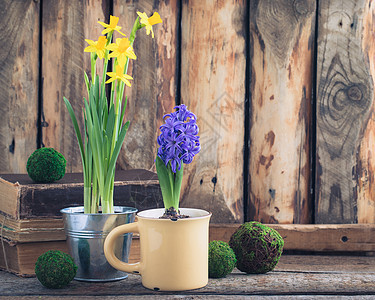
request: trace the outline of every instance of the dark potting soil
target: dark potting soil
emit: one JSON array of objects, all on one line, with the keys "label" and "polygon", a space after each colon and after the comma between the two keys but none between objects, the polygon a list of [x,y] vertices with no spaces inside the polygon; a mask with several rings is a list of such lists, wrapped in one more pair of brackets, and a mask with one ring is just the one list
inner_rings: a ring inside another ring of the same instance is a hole
[{"label": "dark potting soil", "polygon": [[189,216],[187,215],[181,215],[179,210],[178,212],[175,208],[171,207],[171,208],[165,210],[164,214],[159,218],[162,219],[171,219],[173,221],[177,221],[179,219],[189,218]]}]

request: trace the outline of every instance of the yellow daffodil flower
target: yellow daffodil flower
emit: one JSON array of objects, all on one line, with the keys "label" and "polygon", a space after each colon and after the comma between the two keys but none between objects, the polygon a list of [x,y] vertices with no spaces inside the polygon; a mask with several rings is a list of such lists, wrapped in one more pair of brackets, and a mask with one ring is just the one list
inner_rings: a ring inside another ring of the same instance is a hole
[{"label": "yellow daffodil flower", "polygon": [[115,43],[113,43],[107,46],[107,49],[113,51],[109,56],[109,58],[116,57],[117,57],[119,64],[119,65],[124,66],[126,61],[126,57],[130,58],[131,59],[136,59],[136,56],[133,50],[133,48],[130,44],[129,40],[126,38],[117,38]]},{"label": "yellow daffodil flower", "polygon": [[107,41],[106,37],[104,36],[100,36],[98,40],[99,41],[88,40],[90,39],[85,39],[85,40],[89,45],[84,50],[84,52],[95,52],[100,59],[104,58],[106,48],[105,48]]},{"label": "yellow daffodil flower", "polygon": [[125,36],[120,30],[123,27],[117,26],[119,19],[120,18],[111,15],[110,18],[110,22],[109,24],[103,23],[105,22],[98,21],[99,24],[106,28],[102,32],[102,34],[105,34],[112,31],[116,31],[122,35]]},{"label": "yellow daffodil flower", "polygon": [[124,71],[124,67],[120,65],[117,65],[116,68],[116,72],[107,72],[107,76],[112,77],[105,82],[105,83],[109,83],[114,81],[117,79],[123,81],[126,85],[130,87],[131,85],[129,81],[133,79],[132,77],[128,75],[123,73]]},{"label": "yellow daffodil flower", "polygon": [[146,27],[146,31],[147,35],[149,35],[151,31],[152,37],[153,39],[154,37],[154,31],[153,33],[152,25],[159,24],[157,23],[162,23],[162,20],[159,14],[160,13],[155,12],[149,19],[146,13],[137,12],[137,13],[140,18],[140,23]]}]

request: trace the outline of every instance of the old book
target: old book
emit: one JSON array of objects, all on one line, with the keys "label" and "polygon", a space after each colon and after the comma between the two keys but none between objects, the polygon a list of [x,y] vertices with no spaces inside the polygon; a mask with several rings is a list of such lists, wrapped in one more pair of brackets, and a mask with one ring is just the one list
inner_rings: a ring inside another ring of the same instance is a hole
[{"label": "old book", "polygon": [[[49,250],[59,250],[69,254],[66,241],[50,241],[40,242],[16,243],[0,238],[0,269],[22,276],[28,277],[35,275],[35,264],[39,256]],[[139,237],[135,236],[133,239],[129,256],[129,263],[134,263],[140,261]]]},{"label": "old book", "polygon": [[[72,206],[79,206],[83,205],[83,178],[81,173],[68,173],[59,181],[52,183],[34,183],[27,174],[4,174],[0,175],[0,213],[15,220],[30,219],[37,219],[61,217],[60,209]],[[120,170],[116,171],[115,182],[114,201],[115,205],[136,207],[139,210],[162,207],[163,205],[160,188],[156,174],[147,170],[135,169],[133,170]]]},{"label": "old book", "polygon": [[0,239],[1,244],[0,247],[0,268],[6,271],[14,273],[18,275],[25,276],[31,276],[35,274],[34,270],[36,261],[39,256],[45,252],[49,250],[59,250],[68,253],[68,249],[65,241],[51,241],[45,242],[23,243],[15,243],[8,241],[4,239]]},{"label": "old book", "polygon": [[[24,276],[34,275],[35,262],[40,255],[49,250],[60,250],[68,253],[65,237],[64,227],[60,211],[63,207],[78,206],[83,205],[83,186],[82,173],[65,174],[63,179],[57,182],[48,184],[38,184],[31,181],[27,174],[0,174],[0,268]],[[159,184],[155,173],[145,170],[116,171],[114,201],[115,205],[135,207],[139,210],[162,207],[163,203]],[[139,250],[131,250],[131,256],[130,261],[139,261]],[[139,242],[135,237],[132,248],[139,248]]]},{"label": "old book", "polygon": [[[54,241],[65,240],[64,226],[60,212],[60,208],[83,205],[83,185],[82,174],[78,173],[65,174],[63,179],[57,182],[48,184],[38,184],[31,181],[27,174],[6,174],[0,175],[0,236],[14,242],[31,242]],[[159,184],[155,173],[145,170],[120,170],[116,172],[115,182],[114,201],[115,205],[136,207],[139,210],[162,207],[163,203]]]},{"label": "old book", "polygon": [[58,218],[28,219],[23,219],[17,220],[10,218],[5,215],[0,215],[0,237],[10,240],[14,242],[31,242],[52,241],[56,241],[65,240],[64,224],[62,218]]}]

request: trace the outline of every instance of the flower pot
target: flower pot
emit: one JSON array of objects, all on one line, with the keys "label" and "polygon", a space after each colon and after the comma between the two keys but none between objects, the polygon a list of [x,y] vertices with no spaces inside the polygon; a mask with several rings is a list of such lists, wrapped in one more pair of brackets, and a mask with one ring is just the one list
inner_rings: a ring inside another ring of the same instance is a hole
[{"label": "flower pot", "polygon": [[[171,291],[178,291],[195,289],[203,287],[208,283],[208,254],[209,232],[209,221],[212,214],[204,210],[184,208],[180,210],[182,214],[191,216],[188,218],[173,220],[169,219],[158,219],[163,213],[165,209],[155,209],[143,211],[138,214],[138,222],[117,227],[109,234],[105,242],[104,247],[105,256],[110,264],[117,269],[127,272],[142,275],[142,285],[152,290]],[[125,233],[131,232],[138,232],[140,235],[140,262],[133,264],[129,264],[120,260],[115,256],[114,249],[117,239]]]},{"label": "flower pot", "polygon": [[[68,246],[70,253],[78,267],[75,279],[81,281],[100,282],[120,280],[126,278],[127,274],[112,267],[107,261],[104,255],[103,247],[105,239],[111,230],[120,225],[134,222],[135,216],[137,209],[129,207],[114,206],[115,213],[111,214],[84,214],[84,207],[74,207],[66,208],[61,210],[63,217]],[[120,236],[113,245],[115,254],[124,261],[128,260],[131,243],[132,233],[128,233]]]}]

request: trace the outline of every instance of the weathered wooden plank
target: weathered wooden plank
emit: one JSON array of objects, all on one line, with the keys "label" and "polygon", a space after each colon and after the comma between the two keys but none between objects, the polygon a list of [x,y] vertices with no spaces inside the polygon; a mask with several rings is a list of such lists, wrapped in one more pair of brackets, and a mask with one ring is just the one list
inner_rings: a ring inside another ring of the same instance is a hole
[{"label": "weathered wooden plank", "polygon": [[54,1],[48,0],[43,2],[43,17],[42,32],[43,38],[42,59],[43,96],[42,115],[44,119],[42,140],[45,146],[53,147],[67,158],[67,172],[78,172],[82,171],[81,159],[73,125],[63,100],[63,96],[69,99],[74,109],[82,131],[83,125],[82,118],[83,98],[88,96],[84,81],[84,70],[90,75],[90,54],[83,51],[87,44],[84,40],[85,38],[96,40],[101,34],[103,27],[97,23],[98,20],[105,21],[109,18],[108,12],[109,2],[96,0],[92,1],[87,0],[83,1]]},{"label": "weathered wooden plank", "polygon": [[[285,241],[284,250],[312,251],[319,252],[375,252],[375,226],[370,224],[329,225],[293,224],[269,224],[270,227],[275,229],[281,234]],[[1,235],[6,238],[18,243],[33,242],[42,242],[65,240],[65,234],[63,230],[63,222],[61,218],[55,217],[57,219],[40,218],[13,220],[0,215],[0,221],[4,226]],[[147,191],[143,191],[139,198],[135,198],[137,194],[134,184],[132,194],[135,203],[130,203],[127,201],[121,201],[120,205],[129,205],[137,207],[141,210],[156,207],[162,206],[160,195],[153,198],[150,194],[152,190],[152,186],[146,186]],[[240,224],[210,224],[210,240],[220,240],[229,242],[231,236]],[[134,244],[135,252],[131,254],[131,260],[139,260],[139,240],[135,239]],[[149,197],[148,201],[140,204],[139,199],[143,196]],[[123,188],[120,190],[124,191],[127,189]]]},{"label": "weathered wooden plank", "polygon": [[[356,176],[357,194],[357,213],[358,223],[375,223],[375,167],[374,153],[375,145],[375,118],[374,95],[371,101],[370,114],[367,121],[367,125],[364,131],[363,137],[360,144],[357,156]],[[372,1],[367,1],[364,6],[363,17],[363,39],[361,47],[362,47],[364,53],[366,66],[372,78],[371,85],[375,87],[375,47],[374,43],[375,35],[375,3]]]},{"label": "weathered wooden plank", "polygon": [[[345,225],[301,224],[268,224],[268,226],[278,231],[285,241],[284,248],[286,250],[315,251],[317,252],[321,251],[366,252],[375,252],[375,224],[349,224]],[[237,229],[239,225],[233,224],[212,224],[210,227],[210,240],[220,240],[228,242],[231,236]]]},{"label": "weathered wooden plank", "polygon": [[1,75],[0,82],[0,173],[26,173],[26,164],[28,156],[36,149],[37,145],[38,88],[39,80],[39,17],[40,2],[31,0],[23,1],[7,1],[5,0],[1,2],[0,22],[2,50],[0,54],[0,71]]},{"label": "weathered wooden plank", "polygon": [[[373,21],[367,21],[373,13],[373,5],[372,1],[331,0],[322,2],[320,6],[317,70],[317,155],[316,204],[315,218],[317,223],[358,223],[357,205],[359,199],[367,207],[366,201],[370,202],[373,210],[373,199],[370,200],[369,189],[360,181],[373,178],[374,163],[371,159],[372,151],[371,139],[373,135],[373,121],[368,122],[373,112],[374,83],[371,77],[369,61],[374,61],[374,57],[367,56],[375,51],[367,46],[372,43],[373,33],[369,34],[373,29]],[[365,27],[372,24],[371,30]],[[361,154],[358,153],[361,144]]]},{"label": "weathered wooden plank", "polygon": [[158,128],[163,123],[163,115],[172,111],[175,104],[177,78],[176,77],[178,10],[178,1],[174,0],[168,1],[155,1],[150,0],[136,1],[114,0],[114,15],[119,16],[123,32],[129,36],[134,22],[137,17],[137,11],[144,12],[149,16],[158,11],[164,23],[153,26],[154,38],[146,35],[146,30],[142,29],[137,32],[137,36],[133,46],[138,60],[131,61],[128,74],[133,77],[131,88],[127,88],[125,92],[128,97],[127,109],[125,118],[130,121],[130,126],[118,160],[118,167],[123,169],[136,168],[155,170],[154,161],[156,157]]},{"label": "weathered wooden plank", "polygon": [[[263,300],[293,300],[297,299],[306,300],[336,300],[338,297],[334,295],[327,296],[327,295],[322,296],[316,295],[312,295],[314,296],[304,294],[302,295],[286,295],[280,296],[258,295],[240,295],[242,296],[234,295],[219,294],[209,295],[199,295],[192,297],[192,295],[183,295],[179,293],[178,295],[178,299],[184,299],[188,300],[195,299],[209,299],[232,300],[245,299],[252,300],[250,299]],[[144,296],[130,295],[123,296],[119,295],[114,296],[101,296],[101,299],[106,300],[138,300]],[[147,295],[147,299],[154,300],[171,300],[176,299],[176,296],[172,294],[166,294],[157,293]],[[360,297],[356,296],[345,296],[344,300],[372,300],[374,296],[370,295],[361,295]],[[69,299],[76,300],[78,299],[83,300],[89,300],[92,298],[89,296],[69,296]],[[23,296],[13,296],[12,299],[15,300],[33,300],[33,297]],[[54,300],[57,299],[53,296],[43,296],[43,300]]]},{"label": "weathered wooden plank", "polygon": [[251,95],[250,120],[249,196],[248,215],[250,220],[256,220],[266,223],[311,223],[311,203],[309,199],[310,166],[310,145],[311,107],[310,109],[312,84],[313,46],[315,35],[315,1],[310,0],[300,1],[251,1],[250,16],[250,46],[251,74],[250,91]]},{"label": "weathered wooden plank", "polygon": [[287,271],[296,272],[321,272],[354,273],[375,273],[375,256],[346,256],[324,255],[287,255],[283,254],[276,268],[277,271],[289,272]]},{"label": "weathered wooden plank", "polygon": [[[297,260],[292,256],[282,256],[282,257],[274,272],[256,275],[246,275],[236,270],[225,278],[217,279],[209,279],[207,287],[196,290],[177,292],[157,292],[146,289],[141,285],[141,276],[130,274],[126,280],[104,283],[95,283],[90,284],[78,281],[72,281],[65,289],[47,289],[40,284],[36,278],[19,278],[4,272],[0,272],[0,279],[2,283],[0,290],[0,296],[10,296],[19,295],[57,297],[62,295],[66,297],[83,296],[89,297],[126,296],[130,299],[137,299],[141,297],[148,297],[156,299],[170,299],[189,297],[196,299],[206,298],[215,299],[219,296],[228,297],[220,299],[230,299],[234,296],[241,298],[246,295],[260,296],[265,295],[274,297],[268,299],[279,299],[278,297],[292,296],[294,300],[296,295],[305,295],[300,299],[316,299],[309,296],[314,295],[356,295],[357,299],[363,299],[361,295],[375,295],[375,276],[374,269],[362,271],[355,265],[359,264],[370,265],[361,259],[357,260],[344,257],[306,256],[302,259]],[[320,259],[325,267],[330,261],[336,263],[320,271],[310,271],[309,265],[314,264]],[[342,272],[340,267],[346,265],[354,267],[351,271]],[[169,296],[169,298],[163,298],[163,296]]]},{"label": "weathered wooden plank", "polygon": [[[277,271],[304,272],[330,272],[330,271],[351,273],[355,272],[368,273],[375,273],[375,256],[345,256],[323,255],[308,256],[306,255],[291,255],[283,254],[276,268]],[[140,246],[139,237],[133,238],[129,258],[130,263],[140,262]],[[219,232],[219,224],[210,227],[210,240],[223,240],[227,238],[217,239]],[[288,248],[291,245],[288,241],[285,245],[284,250],[295,250]],[[292,229],[287,232],[293,234]],[[232,225],[226,228],[227,232]],[[311,246],[311,242],[305,247]],[[308,251],[314,251],[314,249],[308,249]],[[305,225],[296,225],[300,227]],[[282,229],[285,231],[288,229]],[[229,237],[228,239],[225,241],[229,241]]]},{"label": "weathered wooden plank", "polygon": [[[306,300],[336,300],[338,296],[332,295],[328,296],[306,295],[294,295],[292,296],[288,295],[280,296],[258,295],[240,295],[242,296],[235,295],[217,294],[212,295],[198,295],[193,297],[193,299],[210,299],[217,300],[215,299],[234,300],[243,299],[270,300],[280,300],[278,299],[287,300],[293,300],[297,299]],[[119,295],[114,296],[101,296],[101,299],[106,300],[138,300],[144,296],[130,295],[123,296]],[[147,295],[147,299],[156,300],[171,300],[176,299],[176,296],[171,294],[164,294],[156,293],[151,295]],[[356,296],[345,296],[345,300],[372,300],[374,296],[368,295],[364,295],[359,298]],[[35,297],[23,296],[12,296],[12,300],[33,300]],[[69,296],[69,299],[76,300],[78,299],[83,300],[88,300],[93,297],[87,296]],[[178,295],[178,299],[182,299],[191,300],[193,295],[183,295],[179,293]],[[43,300],[54,300],[57,299],[53,296],[43,296]]]},{"label": "weathered wooden plank", "polygon": [[[310,225],[289,225],[270,225],[281,233],[285,240],[285,244],[284,251],[289,250],[320,251],[342,251],[343,247],[337,247],[336,244],[343,244],[342,237],[347,236],[349,247],[344,248],[344,251],[360,251],[368,249],[375,251],[374,242],[372,238],[372,248],[366,247],[363,248],[365,238],[369,246],[368,236],[367,238],[361,233],[358,238],[355,235],[364,228],[355,228],[359,225],[351,225],[351,228],[345,227],[334,228],[334,225],[327,228],[321,225],[314,227]],[[61,234],[57,234],[50,228],[31,228],[30,231],[25,230],[24,234],[29,234],[30,238],[26,241],[27,237],[22,240],[12,240],[6,244],[6,252],[8,263],[12,265],[12,271],[23,275],[30,275],[34,274],[33,270],[29,268],[31,261],[35,261],[41,252],[30,251],[30,249],[37,248],[43,248],[45,252],[50,249],[57,249],[66,251],[65,238],[65,234],[62,229]],[[337,272],[350,272],[375,273],[375,257],[372,252],[367,253],[373,256],[360,256],[362,257],[349,256],[345,258],[345,264],[341,264],[337,261],[344,258],[335,258],[335,256],[323,256],[309,257],[309,263],[306,265],[306,255],[297,256],[283,255],[280,262],[277,266],[277,271],[320,272],[326,272],[334,269]],[[231,235],[237,227],[233,224],[210,224],[210,240],[222,240],[228,242]],[[140,245],[139,234],[134,234],[132,242],[129,257],[129,263],[140,262]],[[322,247],[322,242],[318,241],[318,234],[323,238],[334,238],[331,247]],[[5,262],[1,260],[3,254],[0,248],[0,268],[5,266]],[[374,229],[372,225],[372,228],[365,228],[366,234],[373,234]],[[62,220],[56,220],[56,223],[63,227]],[[45,239],[40,239],[43,232],[37,230],[44,230]],[[354,243],[352,237],[356,240]],[[37,232],[32,233],[33,230]],[[341,238],[340,242],[337,240]]]},{"label": "weathered wooden plank", "polygon": [[217,223],[230,222],[241,222],[243,218],[243,174],[245,79],[245,69],[246,63],[245,52],[245,33],[246,1],[183,1],[182,13],[181,54],[181,102],[197,115],[200,131],[202,151],[194,158],[193,163],[185,167],[182,191],[182,206],[187,207],[195,207],[204,208],[213,212],[212,221]]}]

